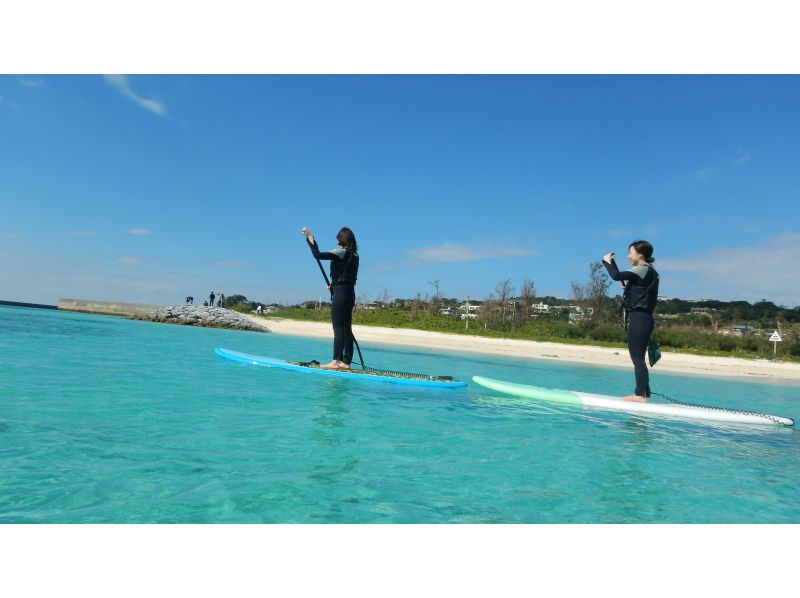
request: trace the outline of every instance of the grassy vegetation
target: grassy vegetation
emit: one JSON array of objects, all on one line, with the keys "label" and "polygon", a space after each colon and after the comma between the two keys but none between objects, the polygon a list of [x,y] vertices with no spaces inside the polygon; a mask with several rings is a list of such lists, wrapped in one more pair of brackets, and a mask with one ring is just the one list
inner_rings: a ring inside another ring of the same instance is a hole
[{"label": "grassy vegetation", "polygon": [[[421,309],[416,311],[406,308],[386,308],[378,310],[355,310],[353,322],[360,325],[415,329],[466,335],[554,342],[582,345],[593,345],[626,349],[626,333],[621,326],[595,325],[587,322],[575,325],[566,322],[541,319],[528,322],[521,326],[513,326],[508,322],[489,329],[479,322],[471,321],[467,331],[463,321],[451,317],[431,314]],[[771,359],[773,355],[773,346],[766,338],[753,336],[726,336],[685,326],[667,327],[658,326],[653,338],[663,350],[703,355]],[[294,308],[281,309],[270,316],[297,320],[330,322],[330,309],[326,307],[318,309]],[[778,356],[782,360],[800,362],[800,341],[781,343]]]}]

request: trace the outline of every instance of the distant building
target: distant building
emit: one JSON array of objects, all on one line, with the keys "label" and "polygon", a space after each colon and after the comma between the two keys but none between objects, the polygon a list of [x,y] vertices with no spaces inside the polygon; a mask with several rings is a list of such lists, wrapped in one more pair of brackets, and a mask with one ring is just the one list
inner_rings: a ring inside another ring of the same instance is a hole
[{"label": "distant building", "polygon": [[594,310],[590,307],[584,307],[576,305],[568,305],[569,311],[569,323],[574,324],[584,321],[590,318],[593,314]]},{"label": "distant building", "polygon": [[541,302],[532,304],[531,308],[534,314],[549,314],[551,309],[550,305]]},{"label": "distant building", "polygon": [[729,334],[735,336],[746,336],[751,334],[755,332],[755,328],[747,325],[734,325],[727,329],[722,329],[719,331],[723,334]]},{"label": "distant building", "polygon": [[457,316],[463,321],[468,319],[473,320],[477,319],[480,307],[481,302],[475,301],[470,301],[469,303],[465,302],[458,307],[458,312],[460,312]]}]

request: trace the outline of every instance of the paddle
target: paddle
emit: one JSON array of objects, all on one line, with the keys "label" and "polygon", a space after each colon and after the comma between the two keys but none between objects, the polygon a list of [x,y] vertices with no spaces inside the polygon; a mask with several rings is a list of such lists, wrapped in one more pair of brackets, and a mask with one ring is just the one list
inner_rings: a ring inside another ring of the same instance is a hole
[{"label": "paddle", "polygon": [[[331,283],[324,268],[321,263],[320,259],[315,256],[315,259],[322,274],[326,284],[331,294],[331,298],[333,295],[333,288]],[[352,335],[352,329],[351,331],[351,335],[361,361],[360,361],[359,365],[361,365],[362,369],[366,369],[366,367],[360,347],[354,335]],[[303,232],[308,230],[304,227]]]}]

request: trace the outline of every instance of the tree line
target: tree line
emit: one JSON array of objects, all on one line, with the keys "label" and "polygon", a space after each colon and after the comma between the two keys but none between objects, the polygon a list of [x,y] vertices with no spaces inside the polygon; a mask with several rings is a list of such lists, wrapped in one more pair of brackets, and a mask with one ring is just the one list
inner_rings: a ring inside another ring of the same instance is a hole
[{"label": "tree line", "polygon": [[[589,262],[585,281],[571,281],[569,298],[565,299],[550,296],[538,297],[534,281],[526,277],[517,289],[509,278],[499,281],[487,297],[477,300],[470,298],[470,305],[477,306],[472,320],[463,308],[465,300],[445,297],[439,279],[428,280],[429,292],[407,299],[391,299],[387,290],[371,303],[366,295],[359,297],[353,323],[528,339],[624,345],[626,338],[621,310],[622,288],[610,297],[612,284],[601,262]],[[779,329],[784,339],[779,354],[800,358],[800,306],[791,309],[763,300],[752,304],[745,301],[724,302],[717,300],[691,301],[679,299],[660,299],[656,311],[657,325],[654,338],[662,347],[691,352],[766,357],[772,357],[772,346],[763,335],[718,335],[724,326],[748,324],[763,331]],[[329,304],[311,301],[282,310],[278,316],[324,321],[330,318]],[[240,295],[226,297],[225,306],[244,311],[253,311],[259,303]],[[547,312],[533,308],[542,303],[551,306]]]}]

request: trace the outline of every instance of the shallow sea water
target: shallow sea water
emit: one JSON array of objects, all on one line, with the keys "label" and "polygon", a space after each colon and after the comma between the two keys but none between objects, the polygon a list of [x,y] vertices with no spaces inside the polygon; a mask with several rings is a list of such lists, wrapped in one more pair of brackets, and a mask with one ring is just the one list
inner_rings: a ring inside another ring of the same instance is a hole
[{"label": "shallow sea water", "polygon": [[[214,355],[214,346],[287,359],[328,359],[331,344],[328,340],[156,324],[102,316],[0,306],[0,523],[629,523],[800,523],[800,436],[795,429],[719,426],[586,410],[505,397],[471,383],[466,389],[429,389],[328,378],[233,363]],[[398,348],[364,343],[361,348],[371,366],[451,375],[466,380],[477,374],[524,383],[610,394],[628,394],[633,371]],[[652,388],[687,401],[800,417],[800,387],[795,385],[666,375],[654,370]]]}]

